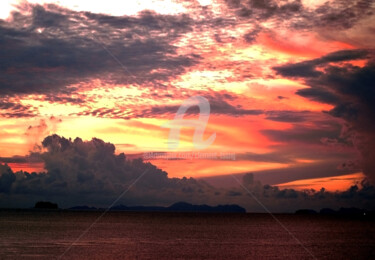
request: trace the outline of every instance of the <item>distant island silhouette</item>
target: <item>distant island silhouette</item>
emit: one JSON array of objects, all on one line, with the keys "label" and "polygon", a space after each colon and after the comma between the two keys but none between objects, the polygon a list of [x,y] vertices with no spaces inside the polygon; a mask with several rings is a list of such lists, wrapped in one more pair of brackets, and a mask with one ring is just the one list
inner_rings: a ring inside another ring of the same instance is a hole
[{"label": "distant island silhouette", "polygon": [[[109,209],[111,211],[122,211],[145,212],[195,212],[216,213],[246,213],[245,209],[237,205],[231,204],[233,205],[220,205],[216,206],[202,205],[194,205],[189,203],[183,202],[178,202],[168,207],[154,206],[130,206],[120,205],[114,206]],[[86,206],[76,206],[68,209],[68,210],[81,211],[86,211],[103,210],[105,209]]]},{"label": "distant island silhouette", "polygon": [[36,203],[34,207],[34,209],[58,209],[58,204],[47,201],[40,201],[36,202]]},{"label": "distant island silhouette", "polygon": [[312,209],[300,209],[295,212],[295,214],[300,215],[321,215],[325,216],[350,217],[357,217],[361,216],[371,217],[375,217],[375,211],[370,211],[368,210],[353,207],[349,208],[340,208],[339,210],[335,210],[330,208],[323,208],[318,212]]},{"label": "distant island silhouette", "polygon": [[[169,212],[214,213],[247,213],[245,208],[235,204],[211,206],[205,204],[197,205],[185,202],[177,202],[167,207],[159,206],[127,206],[122,204],[111,207],[109,211],[141,212]],[[295,215],[315,215],[324,216],[347,217],[358,217],[375,218],[375,211],[373,210],[360,209],[355,207],[347,208],[343,207],[337,210],[329,208],[323,208],[319,211],[312,209],[299,209],[294,212]],[[108,209],[104,208],[91,207],[86,205],[80,206],[76,206],[65,209],[59,209],[58,204],[47,201],[38,201],[32,209],[41,209],[69,211],[104,211]]]}]

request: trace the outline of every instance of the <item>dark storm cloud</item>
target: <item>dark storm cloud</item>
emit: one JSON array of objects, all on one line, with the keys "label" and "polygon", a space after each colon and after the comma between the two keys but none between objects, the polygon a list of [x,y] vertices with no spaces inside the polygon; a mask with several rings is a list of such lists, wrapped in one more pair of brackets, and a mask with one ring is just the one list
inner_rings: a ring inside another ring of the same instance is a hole
[{"label": "dark storm cloud", "polygon": [[[372,86],[375,79],[375,67],[373,59],[374,51],[366,50],[346,50],[332,53],[316,59],[294,64],[288,64],[274,68],[277,73],[286,77],[299,77],[304,78],[307,84],[310,88],[301,89],[296,92],[298,94],[316,101],[332,104],[336,106],[330,113],[336,116],[349,118],[358,111],[356,110],[363,106],[371,112],[375,111],[373,99],[375,95],[375,91]],[[367,64],[362,68],[350,65],[337,66],[329,63],[358,60],[359,59],[368,59]],[[318,71],[317,67],[324,70]]]},{"label": "dark storm cloud", "polygon": [[74,90],[67,87],[75,83],[86,82],[96,78],[116,83],[134,83],[143,85],[153,81],[165,81],[183,72],[185,68],[195,64],[199,56],[183,56],[176,53],[177,48],[170,43],[177,39],[184,33],[191,31],[191,21],[186,15],[168,16],[146,11],[135,17],[114,17],[107,15],[84,12],[77,12],[50,5],[45,6],[26,4],[20,7],[21,11],[13,13],[11,21],[0,21],[0,72],[0,94],[14,95],[30,93],[47,94],[69,93]]},{"label": "dark storm cloud", "polygon": [[302,63],[293,64],[289,64],[274,68],[278,74],[288,77],[315,77],[321,75],[321,72],[315,70],[316,63],[312,62],[300,62]]},{"label": "dark storm cloud", "polygon": [[360,110],[364,110],[361,112],[370,114],[375,112],[375,108],[373,100],[375,96],[375,91],[373,87],[373,83],[375,79],[375,63],[371,62],[361,68],[348,65],[343,67],[329,66],[327,67],[325,72],[321,77],[313,79],[308,79],[307,82],[311,87],[312,91],[308,93],[302,91],[301,94],[307,97],[325,102],[326,101],[324,92],[313,92],[317,89],[335,94],[336,100],[332,99],[330,103],[337,106],[330,112],[338,117],[351,118],[352,113],[361,113]]},{"label": "dark storm cloud", "polygon": [[314,101],[322,102],[330,104],[335,104],[333,103],[339,102],[339,98],[333,93],[330,91],[328,91],[323,88],[315,87],[317,88],[310,88],[298,90],[296,93],[301,96],[306,97]]},{"label": "dark storm cloud", "polygon": [[4,165],[0,164],[0,193],[8,193],[10,190],[13,183],[15,182],[16,178],[11,169],[6,165]]},{"label": "dark storm cloud", "polygon": [[68,207],[76,205],[91,205],[99,207],[106,207],[119,197],[124,191],[128,190],[124,196],[120,198],[119,204],[132,205],[169,205],[178,201],[185,201],[197,204],[239,204],[251,211],[259,211],[259,206],[251,197],[248,192],[250,191],[272,211],[281,212],[289,212],[307,206],[318,209],[327,206],[334,208],[345,206],[361,206],[374,207],[368,201],[373,199],[374,189],[371,185],[366,185],[360,190],[356,185],[345,193],[333,193],[322,191],[317,192],[309,190],[300,192],[290,189],[284,190],[268,185],[264,185],[251,174],[244,175],[242,182],[245,188],[233,187],[229,189],[223,189],[212,187],[204,181],[191,178],[169,178],[166,173],[150,163],[145,163],[140,159],[128,160],[124,154],[115,154],[115,145],[94,138],[90,141],[82,141],[79,137],[74,140],[64,138],[56,135],[52,135],[45,138],[42,144],[46,151],[40,155],[44,161],[46,172],[42,173],[13,172],[7,165],[0,164],[0,207],[29,207],[39,200],[48,200],[56,202],[62,207]]},{"label": "dark storm cloud", "polygon": [[[357,147],[362,152],[362,164],[364,173],[368,176],[371,181],[375,181],[375,156],[373,149],[375,142],[375,122],[372,117],[375,113],[375,91],[374,87],[375,77],[375,71],[374,52],[370,50],[352,50],[348,51],[342,51],[329,54],[320,58],[295,64],[289,64],[274,68],[281,75],[289,77],[299,77],[304,79],[309,88],[297,90],[297,94],[315,101],[331,104],[335,107],[327,113],[333,116],[344,119],[346,122],[343,135]],[[366,59],[367,63],[362,67],[346,64],[337,65],[334,63],[345,61],[357,60],[358,59]],[[308,74],[300,73],[301,66],[309,68],[312,73]],[[293,68],[298,68],[294,74]],[[317,68],[320,68],[319,73]]]},{"label": "dark storm cloud", "polygon": [[286,77],[302,77],[306,78],[313,77],[317,77],[322,76],[323,72],[317,70],[318,65],[325,65],[330,62],[338,62],[349,61],[353,60],[366,59],[370,55],[370,51],[366,50],[342,50],[335,52],[331,53],[316,59],[305,61],[298,63],[291,64],[287,64],[280,66],[274,67],[274,70],[279,74]]}]

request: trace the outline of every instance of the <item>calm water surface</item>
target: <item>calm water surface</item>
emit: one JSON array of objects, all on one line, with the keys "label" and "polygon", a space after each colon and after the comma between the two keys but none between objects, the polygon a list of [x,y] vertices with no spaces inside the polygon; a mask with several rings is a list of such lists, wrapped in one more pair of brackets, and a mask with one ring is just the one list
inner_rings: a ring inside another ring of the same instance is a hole
[{"label": "calm water surface", "polygon": [[[98,222],[76,243],[72,244],[97,218],[102,213],[94,212],[44,212],[22,211],[0,211],[0,259],[70,259],[315,259],[306,251],[308,250],[318,259],[375,259],[375,221],[363,219],[353,220],[319,216],[303,216],[283,214],[275,215],[286,228],[301,242],[303,246],[268,214],[243,214],[143,213],[109,212]],[[71,246],[63,256],[62,255]]]}]

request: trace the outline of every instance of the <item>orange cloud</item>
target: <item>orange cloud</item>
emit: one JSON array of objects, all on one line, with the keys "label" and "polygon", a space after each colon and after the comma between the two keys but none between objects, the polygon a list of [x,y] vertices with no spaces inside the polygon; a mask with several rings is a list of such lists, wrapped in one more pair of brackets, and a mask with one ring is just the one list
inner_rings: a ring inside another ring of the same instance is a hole
[{"label": "orange cloud", "polygon": [[361,182],[364,177],[363,173],[357,173],[353,174],[339,176],[322,178],[306,179],[275,185],[283,189],[288,188],[298,190],[311,189],[320,190],[322,187],[328,191],[343,191],[348,189],[352,186]]},{"label": "orange cloud", "polygon": [[258,44],[262,45],[271,51],[274,51],[289,55],[295,58],[301,59],[306,58],[316,58],[328,53],[339,50],[346,49],[350,49],[355,48],[351,45],[343,42],[335,41],[329,41],[318,38],[315,33],[306,34],[299,34],[288,31],[282,34],[272,33],[260,33],[258,40]]}]

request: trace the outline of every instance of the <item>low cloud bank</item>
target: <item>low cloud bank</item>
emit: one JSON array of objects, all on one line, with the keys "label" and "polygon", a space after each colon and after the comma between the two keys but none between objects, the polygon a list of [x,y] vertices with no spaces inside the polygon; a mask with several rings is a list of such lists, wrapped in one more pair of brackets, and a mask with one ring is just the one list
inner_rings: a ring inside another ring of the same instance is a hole
[{"label": "low cloud bank", "polygon": [[375,188],[365,180],[359,185],[355,185],[343,192],[328,192],[323,189],[319,191],[310,190],[298,191],[291,189],[280,190],[279,188],[263,184],[256,180],[252,174],[246,174],[241,181],[242,187],[228,189],[213,187],[204,181],[191,178],[169,178],[166,172],[149,163],[145,163],[140,159],[129,160],[123,153],[116,154],[114,145],[95,138],[90,141],[84,141],[79,138],[72,140],[54,134],[45,138],[42,144],[43,153],[39,154],[45,164],[46,172],[37,173],[15,172],[6,164],[0,164],[0,207],[31,207],[36,201],[45,200],[54,201],[64,208],[79,205],[86,205],[100,207],[107,207],[123,193],[117,204],[130,205],[150,205],[167,206],[179,201],[185,201],[190,203],[215,205],[220,204],[237,204],[244,207],[249,211],[264,212],[263,207],[253,199],[253,195],[268,209],[275,212],[290,212],[300,208],[309,208],[318,209],[326,207],[336,208],[353,206],[374,210]]}]

